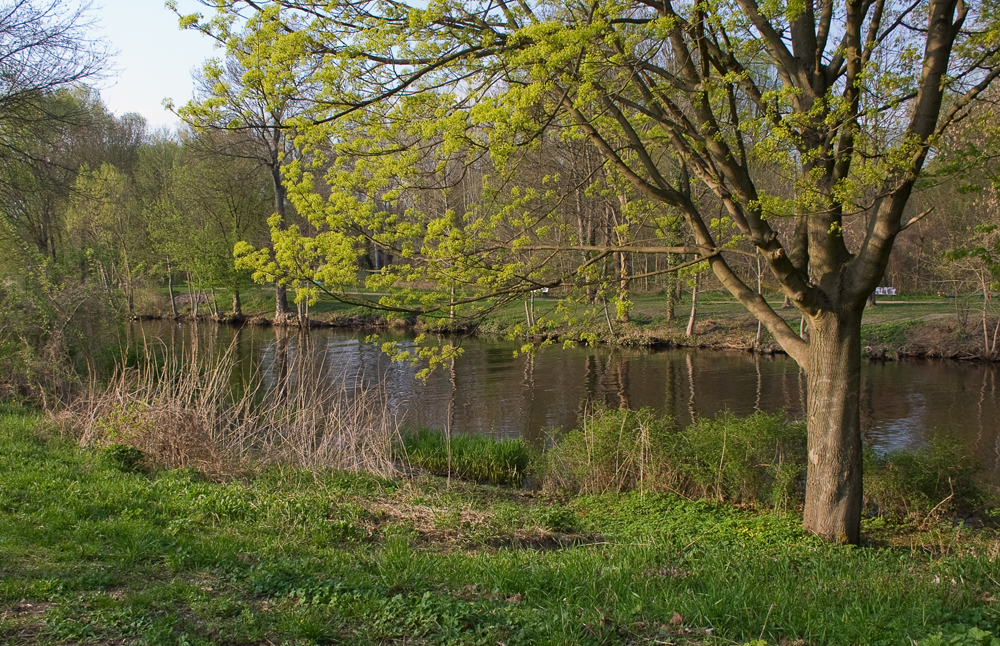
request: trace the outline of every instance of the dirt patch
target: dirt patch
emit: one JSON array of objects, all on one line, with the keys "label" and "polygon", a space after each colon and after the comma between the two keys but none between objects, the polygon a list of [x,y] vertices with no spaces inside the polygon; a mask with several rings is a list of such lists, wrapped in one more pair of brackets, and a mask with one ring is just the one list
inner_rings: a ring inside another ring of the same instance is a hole
[{"label": "dirt patch", "polygon": [[22,599],[10,608],[0,612],[0,640],[5,643],[30,644],[38,643],[45,635],[46,631],[42,621],[44,615],[56,604],[49,602],[36,602],[32,603]]},{"label": "dirt patch", "polygon": [[27,619],[41,618],[44,614],[56,604],[49,602],[40,602],[30,603],[22,599],[11,608],[0,613],[0,620],[15,620],[19,621]]},{"label": "dirt patch", "polygon": [[946,318],[954,318],[947,315],[938,315],[938,319],[912,328],[906,332],[906,344],[896,350],[899,357],[947,358],[951,359],[968,360],[986,359],[982,335],[970,330],[961,330],[956,322],[946,322]]}]

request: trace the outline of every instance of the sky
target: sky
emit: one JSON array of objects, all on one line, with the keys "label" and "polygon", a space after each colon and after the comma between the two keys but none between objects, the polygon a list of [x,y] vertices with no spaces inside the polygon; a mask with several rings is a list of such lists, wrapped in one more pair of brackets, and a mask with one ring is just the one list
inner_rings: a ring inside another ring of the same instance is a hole
[{"label": "sky", "polygon": [[[112,69],[108,76],[94,84],[108,108],[118,116],[128,112],[137,112],[145,117],[151,130],[161,127],[177,127],[179,120],[162,106],[163,99],[168,98],[180,107],[192,99],[193,89],[192,72],[201,67],[205,60],[219,55],[211,39],[198,32],[179,30],[177,16],[164,6],[164,0],[93,0],[91,15],[94,21],[93,34],[107,42],[113,54],[110,60]],[[182,13],[206,12],[206,8],[193,0],[178,0],[178,8]]]}]

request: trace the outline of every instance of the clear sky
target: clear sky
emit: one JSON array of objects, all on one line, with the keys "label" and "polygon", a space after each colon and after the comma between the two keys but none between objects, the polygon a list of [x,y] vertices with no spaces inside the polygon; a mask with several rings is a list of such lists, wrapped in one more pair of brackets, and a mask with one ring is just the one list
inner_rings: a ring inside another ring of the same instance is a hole
[{"label": "clear sky", "polygon": [[[178,106],[184,105],[193,95],[192,71],[200,67],[205,60],[219,55],[211,39],[196,32],[179,30],[176,14],[165,8],[163,0],[94,0],[91,15],[95,22],[94,33],[105,40],[115,54],[111,60],[112,70],[107,77],[95,84],[108,108],[117,115],[135,111],[146,118],[151,129],[163,126],[174,127],[178,122],[175,116],[162,107],[162,101],[169,97]],[[206,8],[192,0],[178,0],[178,8],[183,13],[208,12]]]}]

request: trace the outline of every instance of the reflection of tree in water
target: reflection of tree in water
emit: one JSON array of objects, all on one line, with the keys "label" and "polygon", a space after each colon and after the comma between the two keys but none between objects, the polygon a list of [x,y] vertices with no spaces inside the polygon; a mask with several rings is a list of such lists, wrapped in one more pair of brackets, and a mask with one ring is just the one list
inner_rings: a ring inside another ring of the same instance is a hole
[{"label": "reflection of tree in water", "polygon": [[275,335],[274,353],[272,364],[275,376],[275,384],[273,392],[279,403],[287,402],[288,394],[289,366],[289,339],[288,328],[282,326],[274,327]]},{"label": "reflection of tree in water", "polygon": [[199,358],[200,350],[199,327],[197,319],[193,319],[189,327],[189,349],[192,367],[197,368]]},{"label": "reflection of tree in water", "polygon": [[[762,412],[761,406],[762,382],[761,363],[759,354],[754,353],[754,363],[756,374],[756,395],[754,407],[754,410],[758,412]],[[759,343],[760,328],[758,325],[758,341]],[[759,258],[758,260],[758,266],[759,264]]]},{"label": "reflection of tree in water", "polygon": [[628,358],[621,352],[613,354],[614,359],[618,401],[618,407],[621,411],[630,409],[629,386],[629,363]]},{"label": "reflection of tree in water", "polygon": [[599,393],[600,371],[596,355],[592,354],[588,354],[585,359],[584,381],[583,388],[584,395],[577,409],[576,413],[578,419],[583,417],[591,411],[595,402],[603,399],[603,393]]},{"label": "reflection of tree in water", "polygon": [[[535,359],[534,352],[524,355],[524,365],[521,388],[521,396],[522,404],[521,411],[523,422],[523,426],[531,433],[530,423],[534,409],[534,404],[536,387],[535,380]],[[528,440],[538,440],[533,437]],[[540,429],[539,430],[544,431],[547,429]]]},{"label": "reflection of tree in water", "polygon": [[677,366],[675,361],[670,361],[666,363],[665,370],[664,396],[665,414],[676,421],[677,409],[677,380]]},{"label": "reflection of tree in water", "polygon": [[693,424],[697,417],[695,405],[695,392],[694,369],[691,353],[685,354],[685,359],[687,371],[687,376],[689,388],[688,411],[690,419],[689,418],[689,423]]}]

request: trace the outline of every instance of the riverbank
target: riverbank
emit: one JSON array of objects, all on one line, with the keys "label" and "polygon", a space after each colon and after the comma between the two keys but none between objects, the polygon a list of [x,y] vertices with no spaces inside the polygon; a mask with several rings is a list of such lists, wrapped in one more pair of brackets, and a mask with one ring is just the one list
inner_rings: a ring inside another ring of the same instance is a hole
[{"label": "riverbank", "polygon": [[[488,339],[513,338],[535,341],[569,338],[630,347],[689,348],[744,351],[765,354],[784,353],[765,328],[758,333],[757,320],[727,294],[710,292],[701,295],[692,335],[687,335],[688,312],[668,321],[665,298],[658,295],[637,295],[627,321],[618,320],[600,308],[579,305],[566,312],[557,312],[556,299],[534,298],[529,307],[535,327],[528,325],[524,304],[519,302],[497,311],[479,323],[454,326],[448,320],[408,317],[365,310],[322,299],[310,309],[308,325],[314,328],[369,328],[469,334]],[[864,355],[871,360],[893,360],[901,358],[943,358],[968,361],[1000,361],[996,348],[1000,319],[991,313],[984,324],[977,304],[949,298],[880,297],[877,306],[866,309],[862,325],[862,347]],[[202,319],[225,323],[274,326],[273,303],[267,288],[258,287],[245,299],[244,316],[237,319],[223,315],[201,315]],[[168,318],[173,315],[155,295],[147,298],[141,318]],[[771,306],[797,331],[804,324],[795,309],[780,309],[781,301],[774,300]],[[293,317],[278,325],[300,327],[299,318]]]},{"label": "riverbank", "polygon": [[291,644],[734,644],[988,644],[1000,618],[996,600],[1000,570],[1000,542],[995,534],[945,522],[922,529],[865,521],[865,547],[829,546],[802,532],[795,514],[760,513],[668,495],[557,495],[432,478],[386,479],[321,469],[309,471],[278,467],[211,481],[191,469],[140,472],[116,453],[82,449],[46,426],[40,416],[21,408],[0,409],[0,538],[5,558],[0,570],[0,643]]}]

